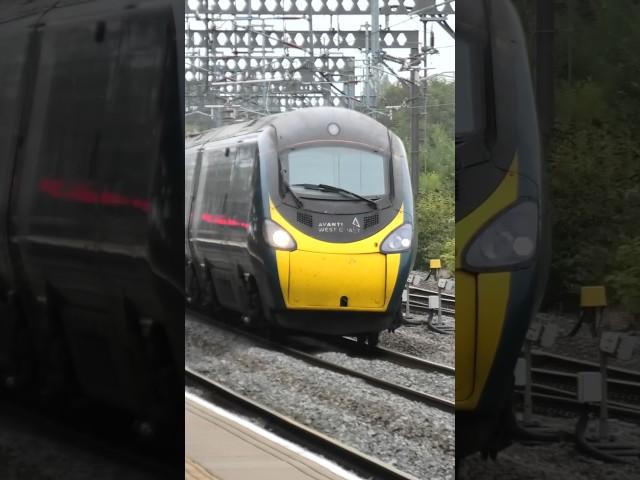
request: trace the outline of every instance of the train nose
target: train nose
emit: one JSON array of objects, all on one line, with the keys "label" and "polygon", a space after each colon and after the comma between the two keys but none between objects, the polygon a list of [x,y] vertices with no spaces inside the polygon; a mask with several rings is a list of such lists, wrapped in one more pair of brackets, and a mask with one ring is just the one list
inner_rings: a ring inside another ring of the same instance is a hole
[{"label": "train nose", "polygon": [[386,298],[386,260],[383,254],[333,254],[299,251],[290,252],[289,272],[290,276],[288,298],[289,306],[293,308],[317,307],[331,309],[378,309],[384,307]]}]

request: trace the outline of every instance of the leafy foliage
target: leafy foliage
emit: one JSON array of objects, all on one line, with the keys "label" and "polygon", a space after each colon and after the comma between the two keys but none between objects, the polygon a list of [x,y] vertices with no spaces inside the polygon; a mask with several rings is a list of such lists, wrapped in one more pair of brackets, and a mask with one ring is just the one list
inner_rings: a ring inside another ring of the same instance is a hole
[{"label": "leafy foliage", "polygon": [[[572,28],[559,29],[556,44],[556,74],[555,123],[549,147],[549,178],[554,221],[552,267],[548,295],[550,300],[561,300],[581,286],[591,284],[606,284],[611,300],[636,314],[640,314],[640,146],[637,126],[640,119],[640,85],[635,79],[640,78],[640,63],[631,45],[640,45],[640,5],[629,0],[615,2],[593,0],[589,2],[574,2],[575,10]],[[567,18],[563,10],[558,10],[557,25],[565,25]]]},{"label": "leafy foliage", "polygon": [[615,253],[613,264],[613,273],[607,277],[608,284],[614,292],[616,300],[628,311],[636,315],[640,315],[640,290],[639,286],[640,272],[640,262],[636,261],[640,258],[640,236],[622,241]]},{"label": "leafy foliage", "polygon": [[444,266],[450,268],[454,265],[455,233],[455,205],[450,192],[438,190],[431,190],[425,193],[420,194],[416,206],[419,230],[418,255],[418,268],[426,269],[429,258],[440,258]]},{"label": "leafy foliage", "polygon": [[[628,236],[640,236],[640,190],[638,184],[640,177],[640,160],[635,137],[630,128],[614,123],[606,126],[590,122],[583,123],[573,122],[556,124],[551,154],[550,173],[554,220],[554,239],[552,265],[552,286],[558,296],[565,292],[575,292],[582,285],[603,283],[608,278],[615,278],[609,272],[633,272],[624,265],[636,263],[639,257],[630,256],[624,259],[621,252],[633,252],[628,248],[624,248]],[[620,296],[615,290],[621,283],[611,284],[615,298]],[[640,292],[640,274],[636,278],[636,289]]]}]

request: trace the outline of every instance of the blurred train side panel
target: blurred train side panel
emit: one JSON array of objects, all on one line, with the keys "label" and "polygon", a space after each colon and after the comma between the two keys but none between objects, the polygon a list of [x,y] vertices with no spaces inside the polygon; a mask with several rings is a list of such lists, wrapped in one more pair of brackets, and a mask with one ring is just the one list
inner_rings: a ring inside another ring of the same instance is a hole
[{"label": "blurred train side panel", "polygon": [[176,422],[182,422],[183,306],[183,108],[183,3],[172,1],[7,1],[0,15],[0,385],[57,399],[87,395],[154,421],[178,411]]}]

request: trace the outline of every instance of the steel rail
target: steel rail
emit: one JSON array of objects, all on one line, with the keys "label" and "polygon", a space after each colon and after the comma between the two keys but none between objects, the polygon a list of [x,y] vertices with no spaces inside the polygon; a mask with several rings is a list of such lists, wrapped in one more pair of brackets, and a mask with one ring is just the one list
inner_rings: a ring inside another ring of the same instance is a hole
[{"label": "steel rail", "polygon": [[[410,308],[416,311],[420,310],[430,312],[437,311],[437,309],[429,307],[429,305],[425,303],[413,301],[410,301]],[[440,310],[450,316],[455,316],[455,309],[443,308]],[[402,301],[403,306],[406,305],[406,302]]]},{"label": "steel rail", "polygon": [[205,322],[213,322],[218,327],[249,339],[258,344],[301,360],[307,363],[330,371],[362,380],[375,387],[398,394],[410,400],[429,405],[451,414],[455,414],[455,402],[444,398],[381,379],[372,375],[345,367],[335,363],[317,357],[301,350],[275,342],[212,318],[206,317],[197,312],[187,311],[196,319]]},{"label": "steel rail", "polygon": [[252,400],[204,376],[185,366],[185,386],[194,386],[203,390],[203,397],[207,400],[217,404],[222,400],[226,407],[252,417],[257,417],[266,423],[266,428],[294,443],[301,445],[334,461],[343,467],[367,477],[395,480],[417,480],[417,478],[401,471],[392,466],[380,461],[328,436]]},{"label": "steel rail", "polygon": [[[413,286],[409,286],[409,290],[411,291],[412,290],[429,294],[430,295],[436,295],[439,293],[435,290],[427,289]],[[441,293],[441,298],[446,301],[450,301],[455,302],[455,300],[456,296],[451,294],[443,293]]]},{"label": "steel rail", "polygon": [[[579,371],[599,370],[600,367],[597,361],[584,360],[576,358],[545,352],[535,348],[532,352],[532,366],[536,364],[554,363],[565,366],[570,373],[575,373]],[[640,372],[615,366],[608,366],[608,370],[610,377],[616,380],[627,380],[633,382],[640,382]]]},{"label": "steel rail", "polygon": [[[576,399],[576,393],[572,391],[560,388],[537,383],[533,383],[533,388],[540,392],[544,392],[565,397],[579,403]],[[615,410],[617,409],[622,413],[636,415],[640,419],[640,408],[635,405],[608,399],[607,404],[610,408]]]},{"label": "steel rail", "polygon": [[[409,295],[410,298],[415,298],[424,300],[424,299],[428,300],[431,296],[436,296],[435,294],[433,295],[423,295],[415,293],[410,292]],[[446,298],[441,298],[442,303],[445,304],[453,304],[455,307],[455,300],[451,300]]]},{"label": "steel rail", "polygon": [[348,337],[343,337],[335,342],[336,345],[345,347],[352,351],[369,353],[373,355],[377,358],[387,360],[401,366],[426,371],[437,371],[449,375],[455,375],[455,368],[447,365],[434,362],[418,357],[377,346],[373,347],[366,345],[361,345],[354,340]]},{"label": "steel rail", "polygon": [[[550,385],[554,386],[558,384],[567,385],[575,392],[577,389],[577,382],[578,374],[564,371],[558,371],[550,369],[532,368],[531,370],[535,383]],[[614,378],[608,378],[607,383],[610,397],[621,398],[640,398],[640,382],[636,382],[625,380],[621,380]]]},{"label": "steel rail", "polygon": [[[533,407],[539,407],[541,404],[574,413],[580,413],[585,406],[577,400],[572,392],[544,385],[534,384],[533,387],[532,397],[535,402]],[[640,421],[640,409],[636,408],[632,405],[616,402],[608,402],[608,408],[609,412],[619,418],[625,418],[636,422]],[[514,392],[520,396],[524,397],[524,389],[518,389]]]}]

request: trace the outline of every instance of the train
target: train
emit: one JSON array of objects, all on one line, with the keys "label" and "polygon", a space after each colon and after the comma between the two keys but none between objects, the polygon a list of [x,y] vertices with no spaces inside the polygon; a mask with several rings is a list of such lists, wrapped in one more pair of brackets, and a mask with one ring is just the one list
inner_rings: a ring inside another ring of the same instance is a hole
[{"label": "train", "polygon": [[525,39],[518,14],[509,0],[458,1],[456,24],[456,242],[456,285],[457,293],[456,330],[456,456],[462,458],[474,452],[494,456],[514,439],[515,421],[512,406],[513,373],[530,321],[541,301],[549,265],[550,247],[549,213],[537,114]]},{"label": "train", "polygon": [[54,1],[5,1],[0,12],[0,243],[0,396],[23,396],[48,405],[79,405],[88,400],[131,415],[133,425],[156,426],[175,438],[182,438],[184,331],[184,273],[182,265],[182,222],[184,119],[183,3],[174,0]]},{"label": "train", "polygon": [[401,139],[377,121],[359,112],[335,107],[314,107],[272,115],[207,131],[189,138],[185,141],[185,274],[187,303],[195,308],[234,310],[247,323],[278,331],[285,329],[333,335],[355,335],[362,344],[376,345],[381,331],[395,328],[400,324],[402,291],[416,255],[416,233],[412,191],[406,153]]}]

